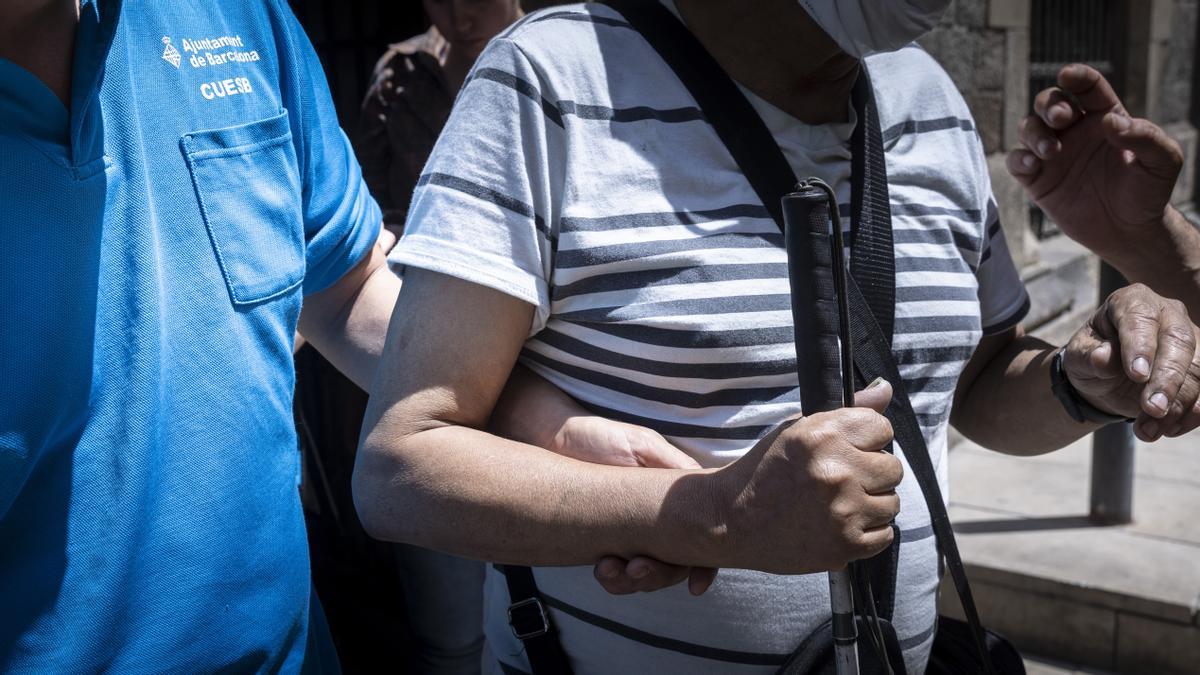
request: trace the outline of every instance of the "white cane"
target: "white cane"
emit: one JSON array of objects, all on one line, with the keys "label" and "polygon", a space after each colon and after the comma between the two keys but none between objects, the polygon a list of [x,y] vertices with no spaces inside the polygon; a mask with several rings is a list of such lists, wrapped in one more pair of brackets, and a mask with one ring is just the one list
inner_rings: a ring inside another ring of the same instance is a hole
[{"label": "white cane", "polygon": [[[805,415],[839,409],[853,404],[853,364],[849,337],[843,241],[840,225],[835,223],[831,236],[828,186],[818,180],[801,183],[797,191],[784,197],[782,201],[802,408]],[[834,652],[837,675],[858,675],[857,631],[851,580],[848,570],[829,572]]]}]

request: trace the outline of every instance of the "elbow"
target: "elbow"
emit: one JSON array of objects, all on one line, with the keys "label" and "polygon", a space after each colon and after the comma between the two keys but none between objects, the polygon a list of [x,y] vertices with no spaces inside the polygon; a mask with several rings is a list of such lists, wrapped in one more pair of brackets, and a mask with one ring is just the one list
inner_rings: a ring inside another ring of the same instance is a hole
[{"label": "elbow", "polygon": [[412,519],[404,516],[413,512],[415,505],[407,503],[412,499],[414,491],[406,486],[404,466],[395,456],[393,451],[386,450],[369,435],[361,442],[352,475],[352,497],[355,510],[366,533],[376,540],[396,542],[413,542],[417,533],[411,531]]}]

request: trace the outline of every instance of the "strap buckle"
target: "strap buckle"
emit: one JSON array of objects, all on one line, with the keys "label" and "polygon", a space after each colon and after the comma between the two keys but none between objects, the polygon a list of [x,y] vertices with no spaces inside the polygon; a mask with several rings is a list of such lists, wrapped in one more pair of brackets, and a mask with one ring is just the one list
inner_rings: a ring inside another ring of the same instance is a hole
[{"label": "strap buckle", "polygon": [[544,606],[540,599],[535,596],[509,605],[507,612],[508,622],[515,637],[522,641],[540,637],[547,634],[550,629],[549,619]]}]

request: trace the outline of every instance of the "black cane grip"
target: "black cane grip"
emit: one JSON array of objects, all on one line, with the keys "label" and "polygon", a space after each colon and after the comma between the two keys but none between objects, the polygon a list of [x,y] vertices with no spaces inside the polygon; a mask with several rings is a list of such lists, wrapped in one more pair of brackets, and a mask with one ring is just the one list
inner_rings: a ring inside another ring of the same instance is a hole
[{"label": "black cane grip", "polygon": [[818,188],[802,186],[798,191],[785,196],[782,200],[797,361],[802,410],[805,415],[841,408],[845,406],[839,344],[839,307],[834,278],[829,206],[826,193]]}]

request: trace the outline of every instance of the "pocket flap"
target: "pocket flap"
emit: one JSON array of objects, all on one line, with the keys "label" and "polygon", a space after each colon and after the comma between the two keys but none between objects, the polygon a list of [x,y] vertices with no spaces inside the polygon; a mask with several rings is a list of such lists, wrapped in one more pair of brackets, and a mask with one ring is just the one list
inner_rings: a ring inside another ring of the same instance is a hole
[{"label": "pocket flap", "polygon": [[305,260],[300,178],[287,114],[286,110],[275,117],[221,129],[191,132],[181,137],[181,146],[191,174],[204,221],[233,303],[241,305],[261,302],[287,293],[300,285],[304,278]]}]

